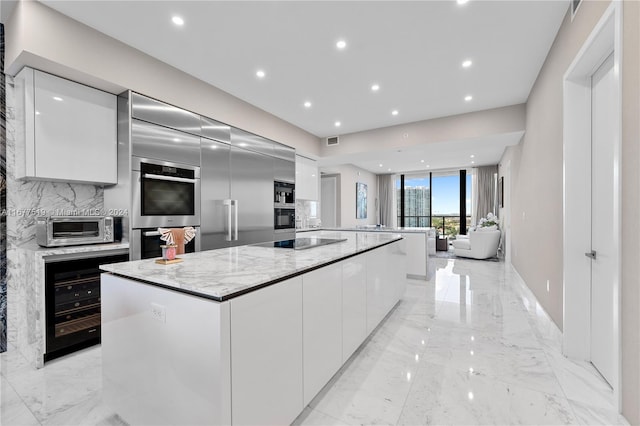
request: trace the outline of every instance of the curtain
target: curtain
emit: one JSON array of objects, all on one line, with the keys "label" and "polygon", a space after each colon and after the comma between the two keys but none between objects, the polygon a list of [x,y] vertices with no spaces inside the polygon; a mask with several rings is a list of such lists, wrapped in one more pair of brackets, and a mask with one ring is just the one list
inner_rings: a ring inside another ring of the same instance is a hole
[{"label": "curtain", "polygon": [[477,182],[476,191],[477,197],[476,220],[485,217],[490,212],[495,214],[497,183],[497,176],[498,168],[496,164],[492,166],[487,166],[476,168]]},{"label": "curtain", "polygon": [[377,175],[379,198],[379,223],[385,226],[394,227],[396,222],[395,218],[394,199],[394,176],[390,174],[385,175]]}]

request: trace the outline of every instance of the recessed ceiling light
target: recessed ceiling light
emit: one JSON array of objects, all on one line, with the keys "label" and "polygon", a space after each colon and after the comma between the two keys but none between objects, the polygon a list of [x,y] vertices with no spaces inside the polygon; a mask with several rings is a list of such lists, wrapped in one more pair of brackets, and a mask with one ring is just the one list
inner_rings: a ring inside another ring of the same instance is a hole
[{"label": "recessed ceiling light", "polygon": [[176,25],[180,26],[184,25],[184,19],[179,16],[173,16],[172,18],[172,22]]},{"label": "recessed ceiling light", "polygon": [[471,164],[475,164],[475,161],[471,161]]},{"label": "recessed ceiling light", "polygon": [[470,154],[470,158],[474,158],[476,156],[472,154],[471,156]]},{"label": "recessed ceiling light", "polygon": [[36,115],[40,115],[40,112],[38,111],[35,112]]},{"label": "recessed ceiling light", "polygon": [[374,92],[379,90],[380,88],[381,87],[377,84],[373,84],[371,87],[371,90],[374,91]]},{"label": "recessed ceiling light", "polygon": [[381,163],[380,162],[379,167],[383,167],[383,164]]},{"label": "recessed ceiling light", "polygon": [[305,102],[304,103],[304,107],[306,108],[310,108],[312,106],[311,102],[307,101]]},{"label": "recessed ceiling light", "polygon": [[472,65],[472,61],[468,59],[464,61],[463,60],[462,65],[465,69],[466,68],[470,67]]},{"label": "recessed ceiling light", "polygon": [[342,40],[340,40],[336,43],[336,47],[341,50],[346,48],[346,41]]},{"label": "recessed ceiling light", "polygon": [[397,110],[393,110],[392,113],[392,115],[396,116],[397,114],[398,116],[398,111]]},{"label": "recessed ceiling light", "polygon": [[388,168],[388,171],[391,171],[391,168]]},{"label": "recessed ceiling light", "polygon": [[464,100],[467,101],[467,102],[472,100],[474,98],[470,95],[466,95],[468,96],[465,96]]},{"label": "recessed ceiling light", "polygon": [[430,168],[430,165],[426,165],[426,168]]},{"label": "recessed ceiling light", "polygon": [[424,160],[421,160],[421,163],[424,163]]},{"label": "recessed ceiling light", "polygon": [[470,0],[457,0],[457,4],[459,5],[463,5],[465,4]]},{"label": "recessed ceiling light", "polygon": [[266,74],[265,73],[263,70],[259,70],[256,72],[256,76],[259,78],[264,78]]},{"label": "recessed ceiling light", "polygon": [[61,97],[55,96],[52,98],[57,101],[63,101],[63,99]]},{"label": "recessed ceiling light", "polygon": [[340,127],[341,126],[341,122],[339,121],[337,121],[334,123],[336,127]]}]

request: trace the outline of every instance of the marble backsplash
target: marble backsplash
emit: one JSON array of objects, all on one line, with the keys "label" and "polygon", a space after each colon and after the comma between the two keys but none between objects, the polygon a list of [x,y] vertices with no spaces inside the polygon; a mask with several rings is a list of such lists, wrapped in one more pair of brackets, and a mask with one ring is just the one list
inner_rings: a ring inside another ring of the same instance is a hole
[{"label": "marble backsplash", "polygon": [[296,200],[296,228],[299,229],[313,228],[321,226],[320,219],[320,201],[300,200]]},{"label": "marble backsplash", "polygon": [[14,346],[23,353],[30,352],[37,340],[36,331],[38,318],[45,318],[41,306],[33,306],[39,291],[38,287],[45,284],[28,278],[33,277],[34,259],[26,257],[20,247],[35,240],[36,217],[42,214],[78,214],[95,209],[102,210],[104,205],[103,188],[95,185],[42,181],[20,181],[15,179],[15,151],[24,145],[24,131],[20,128],[15,105],[16,96],[13,78],[7,75],[6,82],[6,93],[7,115],[6,125],[7,197],[7,317],[8,344]]},{"label": "marble backsplash", "polygon": [[3,72],[4,68],[4,25],[0,23],[0,352],[7,351],[7,263],[6,215],[2,214],[6,208],[6,113],[5,76]]}]

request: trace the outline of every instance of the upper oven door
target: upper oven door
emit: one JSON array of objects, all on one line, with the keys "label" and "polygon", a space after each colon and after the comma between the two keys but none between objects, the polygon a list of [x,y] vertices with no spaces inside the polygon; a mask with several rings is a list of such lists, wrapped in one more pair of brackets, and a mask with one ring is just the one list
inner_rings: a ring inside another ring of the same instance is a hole
[{"label": "upper oven door", "polygon": [[132,228],[168,227],[179,226],[200,226],[200,168],[195,166],[180,164],[164,161],[134,158],[132,175],[133,179],[133,197]]}]

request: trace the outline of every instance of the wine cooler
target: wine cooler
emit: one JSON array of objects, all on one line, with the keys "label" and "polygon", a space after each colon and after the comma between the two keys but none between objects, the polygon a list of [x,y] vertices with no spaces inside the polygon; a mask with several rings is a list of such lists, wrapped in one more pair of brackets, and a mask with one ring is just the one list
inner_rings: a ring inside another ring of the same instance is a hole
[{"label": "wine cooler", "polygon": [[108,254],[92,252],[94,253],[82,253],[83,257],[45,263],[46,345],[46,352],[43,359],[47,361],[100,342],[101,307],[100,302],[100,274],[99,265],[104,264],[127,261],[129,257],[127,253]]}]

